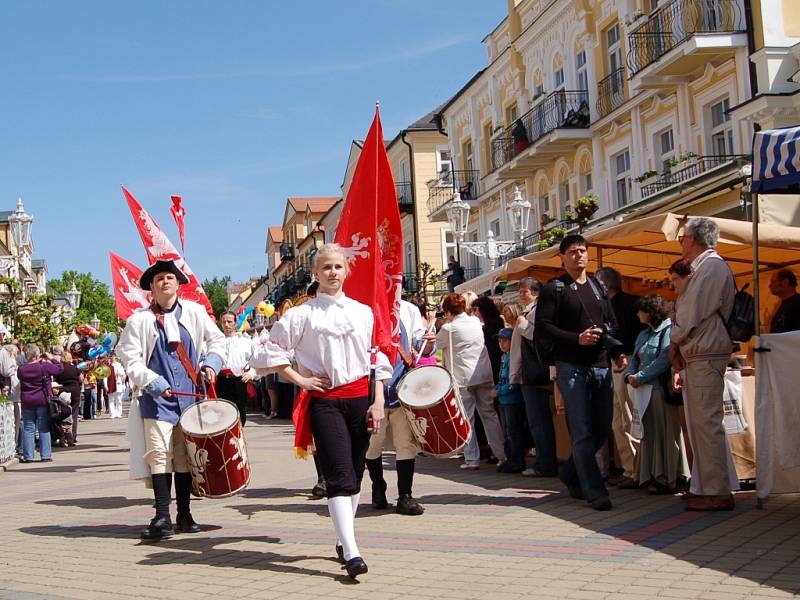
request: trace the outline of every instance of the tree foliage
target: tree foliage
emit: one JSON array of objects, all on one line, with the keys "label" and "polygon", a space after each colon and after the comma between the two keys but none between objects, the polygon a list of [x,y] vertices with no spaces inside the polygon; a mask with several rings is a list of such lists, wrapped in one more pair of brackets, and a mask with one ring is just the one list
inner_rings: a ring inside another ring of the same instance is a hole
[{"label": "tree foliage", "polygon": [[3,316],[5,322],[9,324],[11,336],[25,343],[35,343],[46,349],[57,342],[60,333],[58,321],[56,317],[57,311],[53,296],[48,294],[41,295],[33,294],[23,298],[19,282],[14,278],[0,277],[0,284],[7,286],[7,293],[0,305],[0,312]]},{"label": "tree foliage", "polygon": [[202,286],[212,306],[215,317],[219,318],[222,312],[226,311],[229,304],[229,298],[228,287],[231,281],[230,276],[216,277],[216,276],[211,279],[206,279],[202,282]]},{"label": "tree foliage", "polygon": [[81,293],[80,304],[76,316],[72,325],[89,323],[96,313],[100,321],[102,330],[116,332],[121,323],[116,316],[115,301],[108,286],[100,280],[94,278],[91,273],[80,273],[73,270],[69,270],[62,273],[59,279],[51,279],[48,284],[52,292],[56,295],[62,295],[71,289],[73,282]]}]

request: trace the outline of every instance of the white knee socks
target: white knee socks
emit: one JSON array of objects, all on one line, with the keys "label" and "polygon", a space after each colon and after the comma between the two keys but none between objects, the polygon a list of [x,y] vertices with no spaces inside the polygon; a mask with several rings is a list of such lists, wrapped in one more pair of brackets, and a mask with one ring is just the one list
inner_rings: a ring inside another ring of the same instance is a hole
[{"label": "white knee socks", "polygon": [[360,555],[355,539],[354,530],[354,517],[353,498],[356,496],[339,496],[328,499],[329,512],[332,519],[337,536],[343,548],[345,561]]},{"label": "white knee socks", "polygon": [[360,499],[360,493],[358,493],[350,497],[352,505],[353,514],[353,518],[355,518]]}]

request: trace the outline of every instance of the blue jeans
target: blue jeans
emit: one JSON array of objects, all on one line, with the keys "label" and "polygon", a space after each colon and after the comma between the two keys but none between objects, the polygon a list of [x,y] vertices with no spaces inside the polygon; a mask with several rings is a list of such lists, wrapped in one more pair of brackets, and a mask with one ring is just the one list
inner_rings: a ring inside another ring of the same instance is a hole
[{"label": "blue jeans", "polygon": [[563,362],[556,362],[557,383],[564,398],[567,423],[571,438],[572,454],[565,464],[561,474],[562,481],[572,487],[579,487],[587,500],[591,501],[599,497],[608,495],[595,455],[607,440],[611,428],[613,412],[613,386],[610,368],[594,368]]},{"label": "blue jeans", "polygon": [[40,454],[42,459],[47,459],[51,458],[51,438],[49,430],[49,414],[48,405],[29,409],[22,408],[22,430],[23,428],[22,440],[23,458],[30,461],[34,460],[35,432],[38,427],[40,442]]},{"label": "blue jeans", "polygon": [[525,436],[524,429],[525,409],[524,404],[520,403],[515,404],[500,404],[499,407],[501,422],[506,438],[506,442],[505,446],[506,450],[507,464],[511,467],[525,469]]},{"label": "blue jeans", "polygon": [[521,387],[524,399],[529,430],[536,449],[536,457],[533,468],[543,475],[556,475],[557,468],[556,438],[548,390],[536,386],[523,384]]}]

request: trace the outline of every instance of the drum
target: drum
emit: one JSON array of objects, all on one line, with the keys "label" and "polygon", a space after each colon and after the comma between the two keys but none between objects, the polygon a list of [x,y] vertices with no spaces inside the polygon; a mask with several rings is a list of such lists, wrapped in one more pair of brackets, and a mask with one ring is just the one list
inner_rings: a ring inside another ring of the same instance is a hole
[{"label": "drum", "polygon": [[424,453],[436,457],[446,457],[457,453],[468,441],[473,431],[456,390],[450,373],[444,367],[431,365],[418,367],[407,372],[397,384],[397,395],[409,418],[412,429]]},{"label": "drum", "polygon": [[244,436],[240,422],[238,409],[233,403],[222,399],[207,399],[190,406],[181,416],[179,423],[185,440],[188,466],[198,493],[203,496],[217,498],[230,496],[245,488],[249,482],[251,473]]}]

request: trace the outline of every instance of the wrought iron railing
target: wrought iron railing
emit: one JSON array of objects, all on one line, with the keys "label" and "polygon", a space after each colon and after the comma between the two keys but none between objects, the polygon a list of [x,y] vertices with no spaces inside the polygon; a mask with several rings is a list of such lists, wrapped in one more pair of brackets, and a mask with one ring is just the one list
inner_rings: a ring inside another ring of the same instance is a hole
[{"label": "wrought iron railing", "polygon": [[451,200],[456,190],[460,193],[462,200],[476,200],[480,194],[480,172],[476,170],[451,170],[440,174],[438,178],[428,181],[427,185],[429,190],[428,209],[429,215],[434,213],[445,204]]},{"label": "wrought iron railing", "polygon": [[292,244],[284,242],[280,244],[279,250],[280,258],[281,262],[284,262],[294,260],[295,256],[295,248]]},{"label": "wrought iron railing", "polygon": [[646,198],[662,191],[674,185],[691,180],[709,171],[727,164],[740,166],[749,161],[750,157],[743,155],[710,155],[708,156],[700,156],[687,160],[687,165],[677,170],[666,171],[658,175],[657,181],[641,186],[641,198]]},{"label": "wrought iron railing", "polygon": [[604,117],[623,104],[627,99],[625,83],[625,67],[620,67],[598,83],[598,94],[597,109],[600,116]]},{"label": "wrought iron railing", "polygon": [[663,56],[672,49],[699,33],[726,33],[746,31],[746,22],[741,0],[673,0],[651,13],[643,24],[628,34],[629,44],[628,64],[631,77]]},{"label": "wrought iron railing", "polygon": [[558,128],[584,128],[589,126],[590,114],[587,90],[558,90],[549,95],[504,131],[503,135],[492,142],[492,169],[495,170],[514,158],[545,135]]},{"label": "wrought iron railing", "polygon": [[411,182],[402,181],[395,183],[398,205],[401,212],[408,211],[408,212],[412,211],[414,206],[412,188]]}]

